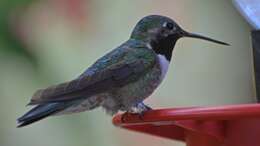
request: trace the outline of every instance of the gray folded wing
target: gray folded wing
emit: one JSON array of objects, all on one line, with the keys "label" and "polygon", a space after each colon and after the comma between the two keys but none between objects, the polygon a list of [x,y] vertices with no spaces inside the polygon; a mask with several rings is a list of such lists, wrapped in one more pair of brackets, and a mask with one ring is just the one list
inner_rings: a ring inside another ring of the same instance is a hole
[{"label": "gray folded wing", "polygon": [[127,84],[136,80],[149,69],[155,62],[147,62],[147,60],[142,59],[138,59],[129,63],[129,62],[122,61],[116,64],[112,65],[108,68],[98,71],[91,75],[82,76],[74,80],[50,87],[46,89],[41,89],[37,91],[33,96],[31,100],[30,105],[46,103],[63,101],[72,100],[83,98],[87,98],[93,95],[126,85]]}]

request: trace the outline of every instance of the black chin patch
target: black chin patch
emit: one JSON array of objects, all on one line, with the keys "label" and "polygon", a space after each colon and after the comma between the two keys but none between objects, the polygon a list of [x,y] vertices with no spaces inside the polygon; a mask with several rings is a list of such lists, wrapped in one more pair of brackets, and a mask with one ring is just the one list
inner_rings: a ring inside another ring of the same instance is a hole
[{"label": "black chin patch", "polygon": [[158,38],[157,36],[157,39],[150,42],[153,50],[158,54],[164,55],[168,61],[170,61],[172,56],[172,52],[174,48],[176,42],[178,38],[176,36],[176,38],[172,36],[173,37],[162,38]]}]

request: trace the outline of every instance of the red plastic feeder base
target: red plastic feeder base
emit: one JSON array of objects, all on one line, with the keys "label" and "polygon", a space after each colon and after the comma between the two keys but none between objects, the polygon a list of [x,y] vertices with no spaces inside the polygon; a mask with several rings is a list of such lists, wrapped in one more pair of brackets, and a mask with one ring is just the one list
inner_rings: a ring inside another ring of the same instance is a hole
[{"label": "red plastic feeder base", "polygon": [[115,125],[124,128],[158,136],[186,142],[187,146],[260,146],[260,104],[243,104],[241,105],[234,105],[214,107],[203,107],[181,108],[162,109],[149,111],[145,113],[142,119],[137,115],[131,114],[124,115],[123,121],[121,121],[123,115],[118,115],[114,117],[113,122]]}]

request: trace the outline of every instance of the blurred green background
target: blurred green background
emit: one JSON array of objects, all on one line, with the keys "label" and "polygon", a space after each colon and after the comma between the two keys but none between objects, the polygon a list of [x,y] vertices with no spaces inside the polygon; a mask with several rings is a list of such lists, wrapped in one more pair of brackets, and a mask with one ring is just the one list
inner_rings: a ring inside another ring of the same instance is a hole
[{"label": "blurred green background", "polygon": [[231,1],[225,0],[165,0],[161,1],[155,0],[116,0],[112,1],[98,0],[0,0],[0,115],[1,119],[0,130],[0,146],[112,146],[139,146],[144,145],[155,146],[159,145],[170,146],[185,145],[182,143],[124,130],[113,126],[110,118],[100,109],[89,112],[65,116],[52,117],[24,128],[16,129],[16,119],[24,113],[30,107],[25,107],[34,91],[48,86],[72,79],[80,74],[98,58],[127,40],[136,22],[144,16],[152,14],[159,14],[168,16],[174,19],[186,30],[203,34],[233,44],[229,47],[222,46],[199,40],[184,38],[177,42],[170,68],[166,79],[155,93],[146,102],[154,108],[189,106],[204,106],[255,102],[254,98],[252,58],[250,42],[250,27],[237,12]]}]

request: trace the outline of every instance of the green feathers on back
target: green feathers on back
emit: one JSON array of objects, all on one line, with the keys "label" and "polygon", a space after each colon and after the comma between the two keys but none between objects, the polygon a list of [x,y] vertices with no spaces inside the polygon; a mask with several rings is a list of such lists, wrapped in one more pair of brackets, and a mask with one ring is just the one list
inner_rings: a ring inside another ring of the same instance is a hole
[{"label": "green feathers on back", "polygon": [[139,59],[143,60],[145,66],[148,67],[155,64],[156,55],[154,51],[150,49],[149,50],[143,42],[132,39],[131,39],[129,40],[120,46],[116,49],[110,52],[96,61],[91,67],[86,70],[87,71],[80,76],[90,75],[96,72],[100,71],[104,69],[107,69],[117,64],[120,64],[125,63],[125,64],[133,62]]}]

